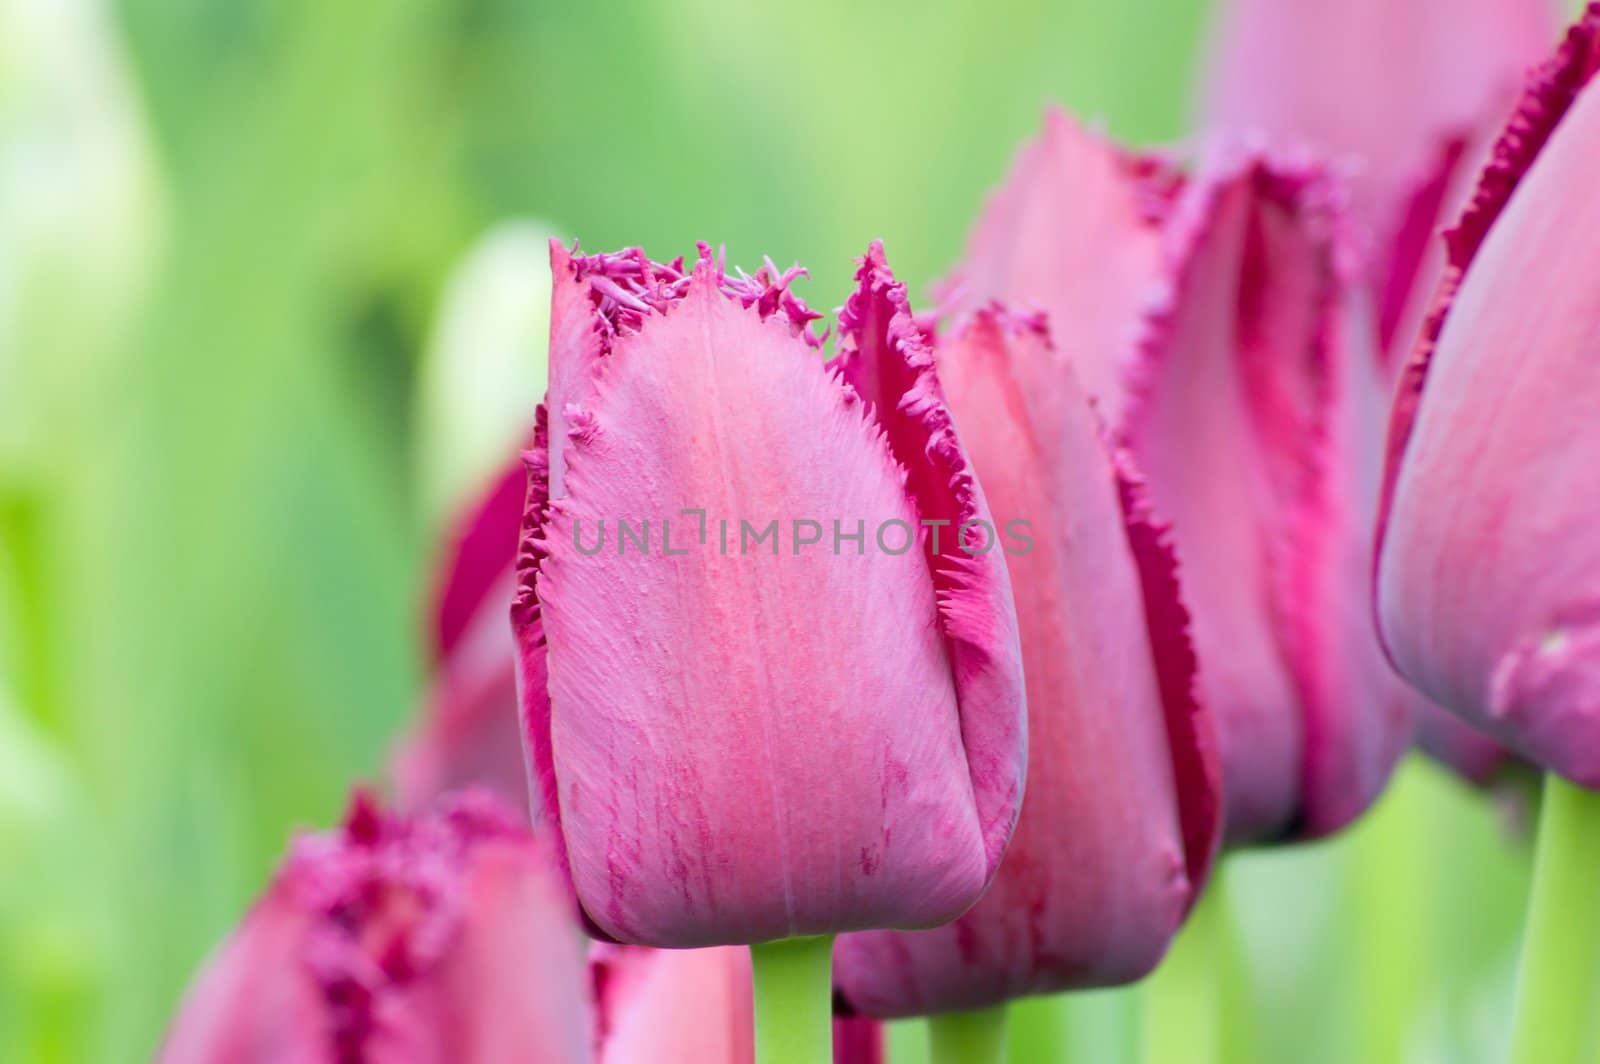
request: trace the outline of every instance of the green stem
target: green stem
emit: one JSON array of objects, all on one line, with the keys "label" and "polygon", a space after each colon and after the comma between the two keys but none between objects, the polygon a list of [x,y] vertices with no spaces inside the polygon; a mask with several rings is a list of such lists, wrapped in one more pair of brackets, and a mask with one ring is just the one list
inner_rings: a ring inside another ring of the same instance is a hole
[{"label": "green stem", "polygon": [[1002,1004],[988,1008],[963,1012],[944,1013],[931,1017],[928,1024],[931,1064],[1002,1064],[1006,1060],[1007,1006]]},{"label": "green stem", "polygon": [[1525,928],[1509,1060],[1514,1064],[1589,1064],[1595,1051],[1597,990],[1600,986],[1600,904],[1596,892],[1596,869],[1600,867],[1600,794],[1587,791],[1550,774],[1546,777],[1528,919]]},{"label": "green stem", "polygon": [[754,988],[756,1056],[757,1064],[829,1064],[832,1059],[832,998],[831,967],[833,935],[787,939],[751,946]]},{"label": "green stem", "polygon": [[1021,999],[1011,1004],[1007,1020],[1008,1032],[1008,1049],[1011,1059],[1018,1061],[1064,1062],[1071,1058],[1068,1037],[1069,1025],[1068,1011],[1074,1002],[1085,999],[1091,995],[1070,995],[1062,993]]}]

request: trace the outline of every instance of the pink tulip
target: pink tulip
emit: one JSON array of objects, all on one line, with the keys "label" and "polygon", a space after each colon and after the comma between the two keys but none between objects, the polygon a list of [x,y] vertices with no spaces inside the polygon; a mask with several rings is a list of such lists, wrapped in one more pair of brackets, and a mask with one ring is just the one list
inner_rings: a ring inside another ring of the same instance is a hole
[{"label": "pink tulip", "polygon": [[529,754],[546,809],[557,812],[576,895],[596,929],[620,941],[687,948],[870,928],[936,926],[972,906],[992,877],[1015,821],[1024,779],[1026,725],[1012,599],[1000,549],[979,550],[995,525],[952,430],[929,353],[875,244],[839,322],[843,358],[824,364],[808,310],[787,287],[799,270],[729,276],[704,247],[694,267],[650,262],[639,250],[579,257],[554,244],[548,425],[528,457],[530,487],[513,618],[521,650],[521,691]]},{"label": "pink tulip", "polygon": [[1395,403],[1377,572],[1378,620],[1394,665],[1423,691],[1526,756],[1581,785],[1600,788],[1600,547],[1591,484],[1600,452],[1595,419],[1600,383],[1591,337],[1600,312],[1600,255],[1589,235],[1600,222],[1590,188],[1600,152],[1600,95],[1589,86],[1600,61],[1600,5],[1592,5],[1551,61],[1538,70],[1493,152],[1466,212],[1446,236],[1449,266]]},{"label": "pink tulip", "polygon": [[938,360],[963,438],[997,512],[1034,514],[1034,550],[1010,558],[1029,695],[1029,785],[1020,820],[995,882],[977,905],[947,927],[915,932],[864,932],[843,937],[836,946],[837,982],[848,1005],[867,1014],[892,1016],[979,1008],[1024,995],[1131,981],[1153,969],[1198,893],[1216,850],[1220,824],[1220,787],[1210,719],[1193,697],[1195,662],[1178,593],[1174,558],[1140,502],[1141,485],[1119,468],[1069,359],[1052,344],[1040,317],[1020,319],[989,306],[938,345]]},{"label": "pink tulip", "polygon": [[[744,947],[716,947],[693,950],[660,950],[644,947],[597,944],[590,961],[596,1000],[598,1064],[754,1064],[755,1051],[750,954]],[[834,1021],[834,1059],[837,1064],[882,1064],[882,1030],[876,1022],[860,1019],[839,1019]]]},{"label": "pink tulip", "polygon": [[1218,147],[1192,180],[1156,158],[1131,156],[1053,111],[986,210],[955,282],[945,290],[947,313],[968,314],[994,298],[1046,312],[1054,337],[1098,407],[1147,475],[1155,517],[1171,527],[1198,657],[1200,702],[1215,716],[1224,780],[1227,834],[1235,842],[1332,831],[1360,812],[1379,792],[1410,734],[1413,697],[1391,675],[1375,642],[1365,581],[1381,463],[1382,373],[1366,331],[1353,325],[1355,291],[1339,236],[1345,227],[1332,184],[1303,167],[1296,171]]},{"label": "pink tulip", "polygon": [[1527,68],[1545,53],[1556,31],[1554,3],[1544,0],[1230,0],[1222,6],[1214,46],[1205,124],[1237,133],[1257,132],[1279,147],[1303,145],[1351,170],[1355,212],[1374,245],[1370,275],[1377,297],[1384,349],[1407,348],[1419,320],[1412,294],[1426,295],[1443,264],[1433,250],[1435,228],[1461,204],[1485,134],[1503,122]]},{"label": "pink tulip", "polygon": [[402,807],[422,809],[447,791],[470,785],[484,786],[518,810],[529,810],[529,791],[519,735],[515,679],[517,652],[505,617],[514,589],[514,566],[527,480],[520,462],[513,460],[466,512],[451,537],[434,600],[434,676],[422,718],[403,741],[395,757],[393,772]]},{"label": "pink tulip", "polygon": [[[1280,145],[1305,144],[1341,160],[1355,174],[1355,215],[1366,228],[1368,278],[1384,369],[1371,402],[1387,405],[1400,367],[1411,348],[1446,261],[1437,230],[1461,210],[1522,85],[1526,68],[1544,54],[1556,28],[1554,5],[1541,0],[1362,0],[1334,4],[1271,0],[1230,0],[1219,22],[1206,122],[1217,129],[1263,134]],[[1421,748],[1471,779],[1483,782],[1509,757],[1502,748],[1420,695],[1413,700]]]},{"label": "pink tulip", "polygon": [[158,1057],[166,1064],[313,1064],[352,1061],[580,1064],[589,1059],[590,1032],[581,947],[572,909],[549,852],[486,792],[455,798],[416,820],[387,816],[358,794],[340,831],[299,838],[266,894],[210,960],[192,985]]},{"label": "pink tulip", "polygon": [[1219,151],[1209,158],[1170,219],[1171,284],[1149,313],[1138,361],[1127,369],[1131,398],[1121,432],[1147,474],[1156,515],[1170,521],[1201,662],[1201,698],[1218,716],[1230,839],[1327,834],[1359,814],[1378,794],[1412,735],[1411,699],[1383,662],[1371,624],[1369,596],[1360,574],[1369,569],[1381,456],[1381,369],[1357,310],[1336,188],[1315,170]]}]

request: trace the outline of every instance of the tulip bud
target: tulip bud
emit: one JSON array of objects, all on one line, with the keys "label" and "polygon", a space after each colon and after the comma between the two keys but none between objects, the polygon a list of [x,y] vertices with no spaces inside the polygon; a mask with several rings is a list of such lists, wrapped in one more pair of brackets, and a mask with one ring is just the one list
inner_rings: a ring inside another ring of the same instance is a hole
[{"label": "tulip bud", "polygon": [[915,932],[870,931],[843,937],[836,947],[838,985],[847,1005],[869,1015],[894,1016],[981,1008],[1024,995],[1127,982],[1148,973],[1162,955],[1206,877],[1219,838],[1219,784],[1211,722],[1194,697],[1195,663],[1171,554],[1147,516],[1137,480],[1119,467],[1067,357],[1053,346],[1040,317],[1018,318],[991,306],[939,343],[938,362],[970,453],[999,512],[1032,513],[1032,550],[1009,555],[1029,694],[1029,785],[1018,827],[993,885],[977,905],[947,927]]},{"label": "tulip bud", "polygon": [[927,347],[876,244],[862,262],[857,289],[839,318],[843,357],[825,365],[809,311],[788,287],[799,271],[729,275],[704,246],[696,264],[650,262],[639,250],[582,257],[555,245],[548,425],[528,457],[530,483],[513,616],[521,653],[520,689],[530,761],[544,808],[556,812],[577,897],[596,928],[620,942],[678,947],[754,942],[864,928],[936,926],[973,905],[995,872],[1021,803],[1026,744],[1022,681],[1010,588],[1001,554],[979,540],[996,527],[955,436]]},{"label": "tulip bud", "polygon": [[389,816],[358,793],[339,831],[298,838],[267,892],[192,983],[158,1058],[166,1064],[376,1061],[569,1064],[588,1060],[591,1037],[580,944],[572,909],[549,852],[488,794],[468,792],[413,820]]},{"label": "tulip bud", "polygon": [[1217,723],[1229,840],[1241,842],[1332,832],[1375,798],[1410,737],[1415,701],[1385,666],[1372,627],[1365,581],[1381,462],[1382,374],[1360,311],[1337,186],[1309,164],[1288,165],[1218,146],[1191,179],[1157,158],[1130,155],[1053,111],[979,221],[966,259],[946,292],[947,309],[960,315],[994,299],[1045,313],[1055,340],[1117,439],[1144,474],[1155,521],[1169,526],[1199,662],[1199,699]]}]

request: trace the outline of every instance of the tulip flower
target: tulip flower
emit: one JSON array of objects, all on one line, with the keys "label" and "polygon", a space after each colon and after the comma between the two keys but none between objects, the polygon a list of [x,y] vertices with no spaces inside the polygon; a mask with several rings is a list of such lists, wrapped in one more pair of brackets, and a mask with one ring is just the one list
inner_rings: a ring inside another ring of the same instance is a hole
[{"label": "tulip flower", "polygon": [[788,287],[799,271],[729,275],[704,246],[695,265],[652,262],[639,250],[584,257],[552,244],[553,298],[548,415],[528,456],[529,488],[513,617],[520,648],[520,692],[532,775],[560,832],[576,896],[593,927],[618,942],[673,947],[775,942],[756,951],[758,1015],[783,1017],[807,1007],[786,1000],[775,1013],[759,1007],[788,977],[762,978],[791,965],[824,980],[833,933],[877,927],[919,928],[943,924],[973,905],[992,878],[1018,815],[1026,756],[1026,722],[1013,601],[994,523],[953,430],[928,350],[875,244],[839,324],[843,358],[825,365],[809,311]]},{"label": "tulip flower", "polygon": [[[754,1064],[755,1050],[750,953],[742,947],[716,947],[694,950],[664,950],[599,943],[593,948],[591,969],[596,1001],[598,1064],[635,1064],[646,1060],[658,1064]],[[833,1059],[837,1064],[882,1064],[882,1028],[875,1022],[854,1017],[834,1020]]]},{"label": "tulip flower", "polygon": [[1376,571],[1378,622],[1391,659],[1403,675],[1436,700],[1550,771],[1541,813],[1538,858],[1520,978],[1512,1057],[1515,1062],[1580,1059],[1592,1054],[1595,1037],[1592,1001],[1600,980],[1600,912],[1593,904],[1593,856],[1600,844],[1600,722],[1600,537],[1596,537],[1593,495],[1584,490],[1600,457],[1600,375],[1592,339],[1600,314],[1600,256],[1592,239],[1600,218],[1590,187],[1600,153],[1600,95],[1592,78],[1600,65],[1600,5],[1591,5],[1552,59],[1536,72],[1498,142],[1465,212],[1446,236],[1448,268],[1394,405]]},{"label": "tulip flower", "polygon": [[261,1064],[326,1061],[581,1062],[589,1059],[590,1032],[581,946],[569,897],[555,870],[553,854],[485,791],[448,798],[428,814],[409,819],[387,815],[358,793],[340,830],[298,839],[267,892],[205,966],[185,998],[158,1058],[166,1064],[225,1061]]},{"label": "tulip flower", "polygon": [[1366,579],[1381,457],[1381,374],[1366,331],[1357,327],[1335,186],[1305,166],[1291,167],[1218,147],[1191,180],[1157,158],[1131,156],[1053,111],[986,210],[955,281],[944,288],[946,314],[965,314],[995,298],[1044,312],[1084,386],[1146,476],[1155,519],[1170,525],[1198,658],[1200,701],[1216,719],[1229,839],[1236,842],[1325,834],[1347,823],[1376,797],[1410,735],[1413,699],[1385,666],[1372,629]]},{"label": "tulip flower", "polygon": [[[1356,217],[1366,230],[1368,286],[1372,294],[1384,370],[1372,401],[1386,406],[1446,261],[1437,230],[1460,211],[1522,86],[1524,71],[1544,53],[1555,32],[1555,10],[1546,0],[1364,0],[1334,4],[1233,0],[1221,6],[1203,122],[1214,130],[1263,135],[1279,145],[1304,144],[1339,160],[1353,173]],[[1484,783],[1512,760],[1509,752],[1424,697],[1413,698],[1420,748],[1472,781]]]},{"label": "tulip flower", "polygon": [[938,363],[965,443],[996,512],[1032,514],[1032,550],[1009,555],[1029,697],[1028,791],[1015,834],[993,885],[978,904],[947,927],[915,932],[870,931],[842,937],[838,947],[838,984],[845,1003],[868,1015],[893,1016],[983,1009],[1022,995],[1126,982],[1143,976],[1159,960],[1197,895],[1216,852],[1220,826],[1220,787],[1211,721],[1194,696],[1195,661],[1171,552],[1142,501],[1142,485],[1112,451],[1067,355],[1081,323],[1068,319],[1058,348],[1040,316],[1018,317],[990,305],[938,345]]},{"label": "tulip flower", "polygon": [[453,531],[434,600],[433,646],[435,677],[427,698],[425,715],[397,752],[393,770],[402,806],[421,809],[446,792],[469,785],[485,786],[517,810],[529,810],[529,790],[519,735],[516,690],[516,650],[506,618],[514,587],[514,565],[527,480],[520,462],[514,462],[496,476]]},{"label": "tulip flower", "polygon": [[1201,696],[1218,716],[1231,839],[1260,839],[1282,834],[1321,835],[1344,825],[1375,799],[1412,734],[1410,699],[1383,661],[1372,627],[1366,581],[1381,459],[1380,367],[1356,307],[1336,188],[1314,169],[1222,150],[1209,157],[1169,222],[1173,261],[1171,285],[1152,306],[1136,362],[1127,369],[1132,395],[1120,431],[1148,476],[1154,512],[1171,523],[1201,663]]}]

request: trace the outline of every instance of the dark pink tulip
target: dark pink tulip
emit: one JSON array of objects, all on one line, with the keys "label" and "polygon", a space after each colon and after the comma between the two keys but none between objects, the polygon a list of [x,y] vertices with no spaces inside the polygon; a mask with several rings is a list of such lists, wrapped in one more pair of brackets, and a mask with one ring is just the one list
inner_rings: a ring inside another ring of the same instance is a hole
[{"label": "dark pink tulip", "polygon": [[[521,650],[521,696],[529,753],[545,809],[557,812],[576,895],[596,929],[622,942],[675,947],[717,945],[883,926],[918,927],[943,923],[972,905],[992,877],[1015,821],[1024,782],[1026,723],[1011,593],[1000,550],[968,554],[991,518],[951,427],[930,357],[875,244],[839,328],[856,355],[826,366],[806,308],[787,287],[799,270],[730,276],[704,247],[696,264],[650,262],[639,250],[581,257],[554,245],[548,429],[529,454],[530,486],[513,617]],[[635,535],[649,521],[650,548],[623,547],[619,521]],[[741,521],[757,536],[775,521],[778,540],[747,545]],[[931,545],[923,521],[947,522],[940,546]],[[603,524],[612,538],[594,550]]]},{"label": "dark pink tulip", "polygon": [[512,460],[463,516],[450,537],[434,598],[434,676],[421,717],[395,755],[393,773],[402,807],[422,808],[447,791],[470,785],[484,785],[521,812],[529,809],[529,790],[519,734],[516,692],[516,648],[505,616],[515,588],[514,566],[527,482],[520,461]]},{"label": "dark pink tulip", "polygon": [[1211,722],[1194,698],[1195,666],[1173,558],[1140,502],[1141,486],[1118,465],[1069,360],[1052,345],[1041,318],[1018,319],[990,306],[938,345],[938,361],[963,437],[997,513],[1031,514],[1032,551],[1010,555],[1029,696],[1029,786],[1017,829],[992,887],[975,907],[946,927],[914,932],[871,931],[841,937],[836,947],[836,980],[848,1006],[870,1015],[891,1016],[977,1008],[1029,994],[1127,982],[1146,974],[1159,960],[1203,883],[1217,847],[1220,827],[1220,788]]},{"label": "dark pink tulip", "polygon": [[1229,837],[1235,841],[1330,832],[1346,823],[1375,798],[1412,734],[1411,698],[1385,665],[1370,622],[1370,597],[1359,574],[1371,567],[1371,532],[1381,465],[1381,371],[1368,333],[1357,316],[1336,188],[1311,168],[1284,168],[1248,154],[1218,152],[1209,159],[1175,206],[1169,225],[1171,271],[1167,288],[1150,309],[1138,356],[1126,379],[1131,390],[1121,434],[1147,474],[1155,513],[1170,522],[1198,650],[1202,699],[1218,718]]},{"label": "dark pink tulip", "polygon": [[1371,279],[1377,298],[1384,349],[1409,348],[1421,308],[1408,309],[1415,291],[1425,298],[1443,263],[1434,253],[1434,232],[1461,204],[1485,135],[1502,122],[1529,66],[1545,54],[1556,31],[1555,5],[1547,0],[1230,0],[1222,5],[1214,43],[1205,124],[1239,134],[1258,133],[1279,147],[1306,146],[1350,171],[1355,212],[1372,242]]},{"label": "dark pink tulip", "polygon": [[1390,673],[1376,644],[1365,581],[1382,458],[1383,374],[1367,330],[1352,324],[1358,292],[1337,238],[1345,225],[1331,182],[1217,150],[1196,177],[1187,180],[1158,158],[1131,156],[1053,111],[983,215],[956,279],[944,290],[947,311],[969,314],[992,298],[1046,313],[1055,339],[1117,437],[1129,444],[1147,476],[1156,518],[1171,526],[1198,656],[1200,700],[1216,718],[1226,797],[1227,836],[1234,841],[1326,833],[1358,814],[1380,790],[1410,733],[1415,699]]},{"label": "dark pink tulip", "polygon": [[159,1056],[165,1064],[341,1064],[348,1061],[501,1064],[578,1064],[589,1059],[590,1029],[581,945],[571,905],[548,848],[518,826],[512,814],[485,792],[451,799],[424,817],[404,819],[387,816],[358,795],[340,831],[299,838],[266,894],[207,964],[190,989]]},{"label": "dark pink tulip", "polygon": [[1600,156],[1600,96],[1590,80],[1600,63],[1600,6],[1591,6],[1551,61],[1538,70],[1496,146],[1466,212],[1446,236],[1449,266],[1395,403],[1377,573],[1378,619],[1395,667],[1423,691],[1532,760],[1582,785],[1600,788],[1600,546],[1592,485],[1600,454],[1600,369],[1592,339],[1600,319],[1600,245],[1588,238],[1600,223],[1592,186]]},{"label": "dark pink tulip", "polygon": [[[661,950],[644,947],[597,944],[590,961],[596,1001],[598,1064],[754,1064],[755,1056],[751,966],[748,948],[719,947],[691,950]],[[862,1019],[839,1019],[834,1022],[834,1064],[882,1064],[882,1032],[878,1023]]]}]

